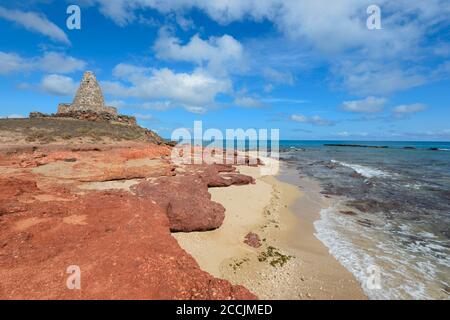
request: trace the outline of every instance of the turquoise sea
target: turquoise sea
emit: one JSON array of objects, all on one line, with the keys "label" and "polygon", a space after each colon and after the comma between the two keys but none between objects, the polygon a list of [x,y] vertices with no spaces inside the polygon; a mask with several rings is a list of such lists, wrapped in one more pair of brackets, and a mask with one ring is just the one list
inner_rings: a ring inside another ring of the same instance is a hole
[{"label": "turquoise sea", "polygon": [[318,238],[329,248],[331,253],[364,284],[368,268],[375,265],[380,273],[381,288],[372,289],[363,286],[369,297],[373,299],[448,299],[450,294],[450,142],[325,141],[280,141],[281,157],[285,164],[297,170],[299,178],[305,175],[318,181],[322,187],[324,196],[335,199],[333,206],[322,210],[320,219],[315,224]]}]

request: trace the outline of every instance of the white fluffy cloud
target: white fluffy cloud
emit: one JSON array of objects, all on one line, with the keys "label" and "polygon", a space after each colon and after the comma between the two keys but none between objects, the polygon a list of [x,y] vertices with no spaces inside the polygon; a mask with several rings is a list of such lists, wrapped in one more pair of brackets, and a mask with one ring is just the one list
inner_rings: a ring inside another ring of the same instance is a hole
[{"label": "white fluffy cloud", "polygon": [[129,98],[136,98],[144,100],[169,100],[171,104],[175,104],[183,107],[190,112],[199,113],[203,113],[209,108],[215,105],[216,96],[220,94],[226,94],[232,92],[232,85],[230,80],[226,78],[215,78],[208,73],[201,69],[197,69],[190,73],[177,73],[167,68],[158,69],[146,68],[136,66],[128,64],[118,64],[113,71],[113,75],[120,81],[110,81],[102,82],[105,92],[118,97]]},{"label": "white fluffy cloud", "polygon": [[330,126],[334,125],[334,122],[323,118],[317,115],[309,117],[303,115],[295,114],[291,116],[291,120],[297,122],[310,124],[320,126]]},{"label": "white fluffy cloud", "polygon": [[11,73],[11,72],[23,69],[22,58],[16,54],[1,52],[0,50],[0,74],[3,75]]},{"label": "white fluffy cloud", "polygon": [[286,84],[293,85],[295,81],[294,77],[291,73],[286,71],[284,72],[275,69],[271,67],[266,67],[262,69],[262,75],[267,79],[276,83]]},{"label": "white fluffy cloud", "polygon": [[[119,24],[124,25],[133,21],[136,17],[135,11],[144,8],[149,8],[157,10],[162,13],[177,12],[186,12],[193,8],[199,9],[206,13],[211,19],[223,24],[249,19],[256,21],[268,20],[274,23],[280,31],[292,38],[306,40],[319,48],[327,50],[339,50],[388,42],[394,45],[389,50],[394,51],[408,42],[417,41],[421,29],[426,28],[447,20],[450,7],[447,0],[430,0],[425,3],[420,1],[400,0],[395,1],[385,0],[380,0],[376,3],[382,8],[382,21],[385,30],[379,34],[368,31],[365,25],[367,17],[366,9],[373,4],[373,0],[342,0],[338,1],[320,0],[313,1],[307,0],[251,0],[247,1],[237,0],[210,1],[196,0],[175,0],[171,1],[149,0],[92,0],[99,3],[101,12]],[[340,30],[344,32],[335,32]]]},{"label": "white fluffy cloud", "polygon": [[415,104],[403,105],[396,106],[393,110],[396,115],[403,116],[410,114],[411,114],[426,110],[427,108],[426,104],[416,103]]},{"label": "white fluffy cloud", "polygon": [[207,40],[203,40],[198,35],[194,35],[187,44],[183,45],[179,39],[168,34],[167,30],[162,29],[154,46],[158,58],[167,60],[192,62],[207,69],[215,74],[224,74],[235,71],[242,66],[243,54],[243,48],[240,42],[228,35],[224,35],[221,37],[211,37]]},{"label": "white fluffy cloud", "polygon": [[153,116],[154,115],[146,114],[137,113],[132,115],[137,118],[139,120],[146,121],[154,123],[158,123],[160,121]]},{"label": "white fluffy cloud", "polygon": [[[432,34],[441,27],[445,28],[449,24],[450,6],[447,0],[412,1],[408,0],[380,0],[375,3],[381,7],[383,30],[367,30],[366,23],[368,6],[374,4],[372,0],[342,0],[338,1],[320,0],[251,0],[247,1],[237,0],[210,1],[194,0],[175,0],[171,1],[149,0],[92,0],[99,4],[101,12],[121,25],[129,23],[137,18],[137,11],[148,8],[156,10],[164,14],[173,13],[180,14],[187,13],[192,9],[201,10],[218,23],[225,24],[237,21],[250,20],[258,22],[265,20],[270,21],[280,32],[297,45],[298,51],[310,51],[310,56],[321,59],[331,66],[331,73],[339,86],[361,96],[384,95],[418,86],[435,79],[425,76],[437,67],[426,64],[423,58],[440,52],[432,48],[438,46],[439,42],[433,42]],[[411,68],[413,64],[420,68]]]},{"label": "white fluffy cloud", "polygon": [[383,108],[387,101],[385,98],[379,98],[371,96],[361,100],[347,101],[342,104],[342,109],[348,112],[365,113],[373,113],[382,112]]},{"label": "white fluffy cloud", "polygon": [[64,74],[71,73],[75,71],[83,71],[86,67],[86,62],[82,60],[56,52],[46,52],[43,56],[39,58],[34,61],[34,67],[42,71],[47,72],[52,72]]},{"label": "white fluffy cloud", "polygon": [[361,95],[388,95],[400,91],[416,87],[433,80],[434,76],[429,76],[424,74],[415,67],[403,68],[399,61],[389,63],[382,60],[367,60],[360,62],[351,59],[341,61],[334,66],[334,74],[344,87],[353,93]]},{"label": "white fluffy cloud", "polygon": [[235,99],[234,104],[238,106],[249,108],[259,108],[264,106],[264,103],[257,99],[250,97],[245,96],[243,97],[239,97]]},{"label": "white fluffy cloud", "polygon": [[41,90],[52,95],[63,96],[73,96],[77,89],[77,85],[72,78],[55,74],[51,74],[44,77],[41,82],[40,87]]},{"label": "white fluffy cloud", "polygon": [[23,72],[40,71],[48,73],[56,73],[65,74],[74,72],[84,70],[86,66],[86,62],[64,54],[56,52],[45,52],[42,56],[27,58],[14,53],[4,52],[0,51],[0,75],[5,75],[14,72]]},{"label": "white fluffy cloud", "polygon": [[343,137],[341,138],[356,137],[367,137],[369,134],[367,132],[363,132],[351,133],[347,131],[344,131],[336,133],[336,136]]},{"label": "white fluffy cloud", "polygon": [[18,24],[28,30],[39,33],[48,37],[55,41],[61,42],[65,44],[70,44],[69,38],[64,31],[52,22],[47,19],[44,15],[34,12],[25,12],[17,10],[10,10],[0,6],[0,19],[3,19],[14,22]]}]

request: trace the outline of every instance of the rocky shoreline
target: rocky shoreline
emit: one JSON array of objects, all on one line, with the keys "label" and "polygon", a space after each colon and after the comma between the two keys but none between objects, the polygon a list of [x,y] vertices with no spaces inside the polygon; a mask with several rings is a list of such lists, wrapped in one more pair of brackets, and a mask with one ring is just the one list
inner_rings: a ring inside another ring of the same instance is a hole
[{"label": "rocky shoreline", "polygon": [[[243,285],[262,299],[274,300],[321,299],[367,299],[360,285],[352,274],[348,271],[330,254],[328,250],[316,237],[313,223],[320,218],[320,210],[328,206],[329,200],[321,195],[318,187],[305,180],[300,179],[281,162],[271,159],[261,158],[266,167],[270,160],[277,163],[272,166],[282,170],[262,170],[263,167],[237,167],[241,172],[254,178],[256,185],[232,186],[228,188],[210,189],[213,201],[221,203],[226,209],[226,215],[223,225],[217,229],[205,232],[179,233],[174,235],[182,247],[194,257],[202,269],[216,277],[228,280],[234,284]],[[299,183],[303,186],[301,192],[297,186]]]},{"label": "rocky shoreline", "polygon": [[[212,200],[207,187],[224,187],[254,183],[253,178],[238,173],[232,165],[175,166],[169,160],[171,146],[148,143],[128,142],[111,145],[39,146],[29,149],[7,147],[0,152],[0,293],[0,299],[256,299],[255,295],[245,288],[214,277],[200,269],[196,261],[178,245],[170,232],[179,231],[203,231],[218,228],[224,219],[225,208]],[[69,290],[66,285],[68,266],[79,266],[81,273],[81,290]]]},{"label": "rocky shoreline", "polygon": [[[33,119],[1,123],[6,131],[11,124],[20,129],[23,135],[34,136],[34,130],[44,130],[56,139],[48,144],[10,137],[0,144],[0,299],[258,299],[364,299],[365,295],[352,275],[336,261],[314,235],[314,222],[320,210],[317,204],[329,199],[309,184],[304,187],[312,192],[300,192],[296,186],[299,181],[284,183],[278,180],[279,161],[250,154],[242,159],[244,164],[237,165],[238,153],[225,153],[235,161],[233,165],[215,164],[174,164],[171,160],[174,147],[159,139],[150,139],[144,128],[76,120]],[[81,290],[69,289],[66,282],[70,276],[67,272],[73,265],[81,270]],[[91,142],[86,143],[82,136],[76,136],[76,127],[91,130]],[[71,135],[71,139],[61,139],[57,133]],[[30,132],[26,131],[27,126],[39,126]],[[296,175],[288,172],[281,175],[292,177]],[[193,148],[193,157],[198,155]]]}]

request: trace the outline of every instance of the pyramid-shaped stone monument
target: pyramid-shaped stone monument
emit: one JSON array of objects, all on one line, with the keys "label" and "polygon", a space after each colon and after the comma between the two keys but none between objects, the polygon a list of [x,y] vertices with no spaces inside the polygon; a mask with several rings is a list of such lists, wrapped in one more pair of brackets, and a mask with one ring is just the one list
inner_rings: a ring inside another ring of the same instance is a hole
[{"label": "pyramid-shaped stone monument", "polygon": [[92,72],[88,71],[84,73],[84,74],[72,104],[59,104],[57,114],[64,114],[76,112],[81,111],[87,112],[102,113],[108,113],[113,115],[117,115],[117,109],[113,107],[109,107],[105,105],[103,94],[100,86],[97,81],[95,74]]}]

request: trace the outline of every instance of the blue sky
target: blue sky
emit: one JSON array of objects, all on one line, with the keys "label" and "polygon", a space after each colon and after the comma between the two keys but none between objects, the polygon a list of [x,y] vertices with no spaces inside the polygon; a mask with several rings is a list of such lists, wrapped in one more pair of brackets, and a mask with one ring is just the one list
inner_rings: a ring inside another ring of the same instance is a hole
[{"label": "blue sky", "polygon": [[[108,104],[119,108],[121,113],[135,115],[141,125],[155,130],[167,138],[175,128],[193,126],[194,120],[202,120],[205,128],[279,128],[282,139],[393,140],[450,140],[450,2],[446,0],[428,0],[368,1],[362,0],[318,1],[298,0],[220,1],[180,0],[167,1],[153,0],[94,0],[72,1],[33,0],[18,2],[0,0],[0,117],[27,116],[30,111],[55,112],[58,103],[71,101],[84,70],[93,70],[100,81]],[[71,3],[81,6],[81,30],[68,30],[66,9]],[[368,6],[373,4],[381,8],[381,30],[369,30],[366,25]]]}]

